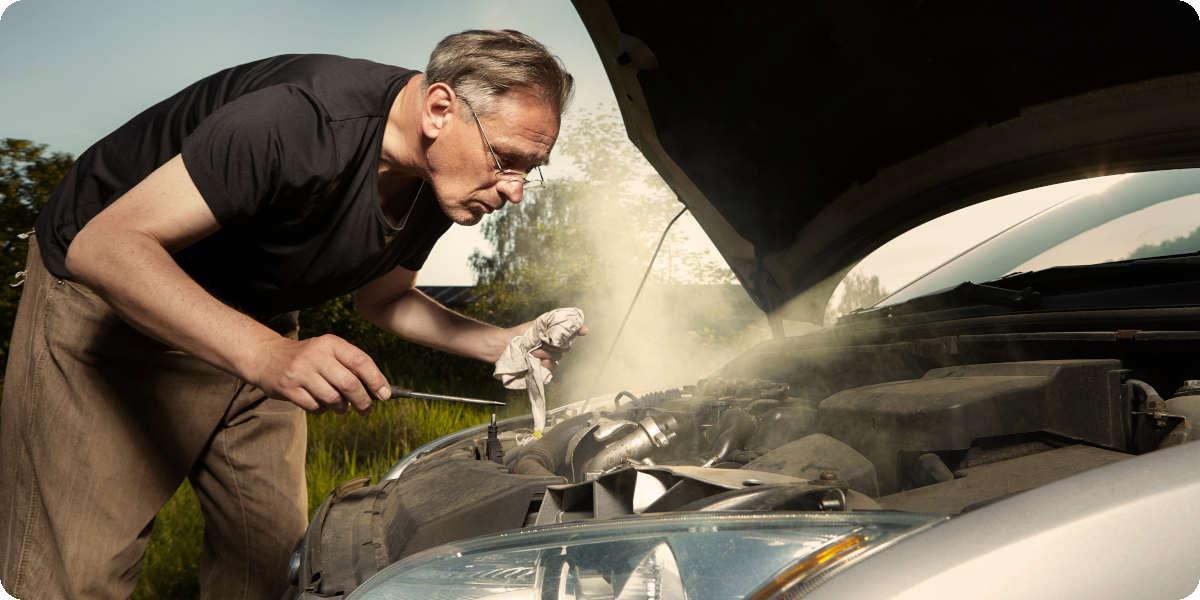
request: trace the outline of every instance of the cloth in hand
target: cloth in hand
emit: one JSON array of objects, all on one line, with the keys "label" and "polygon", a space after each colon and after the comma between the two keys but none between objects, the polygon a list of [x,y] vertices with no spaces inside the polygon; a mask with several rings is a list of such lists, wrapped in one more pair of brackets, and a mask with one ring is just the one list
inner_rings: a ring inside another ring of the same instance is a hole
[{"label": "cloth in hand", "polygon": [[528,389],[534,424],[534,435],[540,437],[546,421],[546,411],[544,385],[552,379],[552,374],[532,352],[542,347],[550,347],[560,350],[567,350],[584,323],[584,314],[579,308],[570,307],[555,309],[541,315],[523,332],[512,339],[495,365],[494,375],[507,389]]}]

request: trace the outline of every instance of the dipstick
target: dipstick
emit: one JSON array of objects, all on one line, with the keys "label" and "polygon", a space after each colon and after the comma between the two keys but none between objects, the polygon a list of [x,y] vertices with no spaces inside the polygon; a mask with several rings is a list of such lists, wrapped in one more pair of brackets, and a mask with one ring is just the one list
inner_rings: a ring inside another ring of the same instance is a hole
[{"label": "dipstick", "polygon": [[481,405],[506,406],[504,402],[473,398],[448,395],[417,392],[405,389],[398,386],[392,385],[390,399],[409,398],[446,401],[469,404]]}]

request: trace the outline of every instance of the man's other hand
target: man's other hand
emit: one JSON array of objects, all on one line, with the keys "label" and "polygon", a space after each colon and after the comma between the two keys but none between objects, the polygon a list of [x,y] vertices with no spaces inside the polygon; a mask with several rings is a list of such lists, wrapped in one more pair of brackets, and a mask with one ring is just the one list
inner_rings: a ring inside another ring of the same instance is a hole
[{"label": "man's other hand", "polygon": [[248,379],[265,390],[269,396],[287,400],[310,412],[322,412],[328,408],[343,414],[351,407],[361,413],[368,413],[374,400],[387,400],[390,396],[390,386],[374,362],[365,352],[339,337],[329,334],[297,341],[282,337],[268,341],[258,354],[260,361]]},{"label": "man's other hand", "polygon": [[575,337],[589,333],[584,321],[583,311],[574,307],[565,307],[552,310],[542,314],[534,320],[508,330],[507,353],[527,353],[540,360],[541,365],[552,372],[556,369],[559,361],[570,348]]},{"label": "man's other hand", "polygon": [[[543,344],[531,352],[531,355],[541,360],[541,364],[552,372],[556,370],[559,362],[562,358],[571,348],[558,348],[547,344]],[[588,328],[584,324],[575,335],[582,336],[588,334]]]}]

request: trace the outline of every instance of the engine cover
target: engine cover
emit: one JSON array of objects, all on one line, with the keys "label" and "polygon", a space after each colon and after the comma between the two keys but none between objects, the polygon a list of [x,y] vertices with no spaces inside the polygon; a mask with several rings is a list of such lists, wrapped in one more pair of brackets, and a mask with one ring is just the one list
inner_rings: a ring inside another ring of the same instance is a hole
[{"label": "engine cover", "polygon": [[1126,450],[1129,429],[1130,399],[1121,392],[1122,363],[1116,360],[1063,360],[964,365],[930,370],[922,378],[847,389],[830,396],[820,403],[818,429],[858,450],[876,466],[881,494],[903,490],[903,471],[907,462],[921,453],[966,450],[978,439],[1043,431],[1113,449]]}]

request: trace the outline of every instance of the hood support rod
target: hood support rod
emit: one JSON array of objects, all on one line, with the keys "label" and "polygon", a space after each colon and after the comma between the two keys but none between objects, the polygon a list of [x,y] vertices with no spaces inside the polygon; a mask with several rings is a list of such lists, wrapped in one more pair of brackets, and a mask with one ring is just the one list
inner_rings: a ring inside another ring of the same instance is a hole
[{"label": "hood support rod", "polygon": [[[668,223],[660,236],[650,260],[626,312],[620,324],[610,347],[596,375],[594,382],[600,381],[611,358],[634,307],[651,272],[654,263],[667,234],[674,224],[688,209],[685,205]],[[595,383],[591,388],[595,389]]]}]

